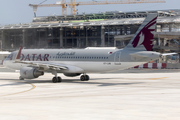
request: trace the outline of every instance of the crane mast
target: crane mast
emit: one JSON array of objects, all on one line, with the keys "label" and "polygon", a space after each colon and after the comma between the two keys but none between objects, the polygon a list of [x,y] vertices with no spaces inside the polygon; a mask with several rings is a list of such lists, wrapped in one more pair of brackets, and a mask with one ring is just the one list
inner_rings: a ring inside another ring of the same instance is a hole
[{"label": "crane mast", "polygon": [[164,3],[167,1],[163,0],[116,0],[118,1],[111,0],[101,1],[97,1],[81,2],[75,2],[75,0],[71,0],[70,2],[66,2],[66,0],[62,0],[62,2],[57,4],[39,4],[41,5],[35,4],[29,4],[30,7],[33,7],[33,10],[36,17],[36,12],[38,7],[62,7],[62,15],[65,16],[67,15],[67,7],[69,6],[71,9],[71,15],[75,15],[75,14],[78,10],[75,9],[75,6],[86,5],[100,5],[115,4],[133,4],[148,3]]}]

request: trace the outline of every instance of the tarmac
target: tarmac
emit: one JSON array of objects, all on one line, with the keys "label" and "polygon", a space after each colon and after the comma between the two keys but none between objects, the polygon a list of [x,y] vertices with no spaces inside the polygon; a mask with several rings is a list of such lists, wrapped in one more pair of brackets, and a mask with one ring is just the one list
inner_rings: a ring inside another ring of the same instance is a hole
[{"label": "tarmac", "polygon": [[19,76],[19,73],[11,72],[0,72],[0,120],[70,120],[138,120],[180,120],[180,79],[179,81],[180,71],[178,70],[130,70],[129,69],[130,73],[126,72],[120,74],[116,72],[117,73],[93,74],[87,74],[92,78],[88,81],[80,81],[78,77],[72,78],[66,77],[61,74],[58,75],[63,79],[62,83],[52,83],[51,80],[53,75],[48,73],[43,76],[33,80],[26,80],[22,81],[18,80]]}]

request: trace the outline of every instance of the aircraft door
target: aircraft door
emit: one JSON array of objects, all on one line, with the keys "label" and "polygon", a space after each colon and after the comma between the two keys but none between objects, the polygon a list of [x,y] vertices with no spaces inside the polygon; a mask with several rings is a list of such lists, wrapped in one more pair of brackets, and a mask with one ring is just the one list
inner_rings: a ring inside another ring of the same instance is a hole
[{"label": "aircraft door", "polygon": [[122,52],[117,52],[115,55],[114,61],[115,65],[121,65],[120,61],[121,53]]}]

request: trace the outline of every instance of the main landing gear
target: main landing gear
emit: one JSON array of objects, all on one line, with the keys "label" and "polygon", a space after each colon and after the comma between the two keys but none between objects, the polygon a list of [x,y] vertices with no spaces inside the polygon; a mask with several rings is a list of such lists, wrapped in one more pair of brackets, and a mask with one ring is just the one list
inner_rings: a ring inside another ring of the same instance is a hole
[{"label": "main landing gear", "polygon": [[52,81],[53,83],[62,82],[62,81],[61,77],[53,77]]},{"label": "main landing gear", "polygon": [[[59,77],[57,76],[57,72],[56,71],[52,71],[52,74],[56,76],[52,78],[52,81],[53,83],[62,82],[62,81],[61,77]],[[82,76],[81,74],[80,80],[83,81],[88,81],[90,78],[88,75],[84,74]]]},{"label": "main landing gear", "polygon": [[81,81],[87,81],[91,78],[87,75],[82,75],[80,78]]},{"label": "main landing gear", "polygon": [[61,77],[58,77],[57,75],[57,71],[53,71],[52,74],[56,76],[52,78],[52,81],[53,83],[62,82],[62,81]]}]

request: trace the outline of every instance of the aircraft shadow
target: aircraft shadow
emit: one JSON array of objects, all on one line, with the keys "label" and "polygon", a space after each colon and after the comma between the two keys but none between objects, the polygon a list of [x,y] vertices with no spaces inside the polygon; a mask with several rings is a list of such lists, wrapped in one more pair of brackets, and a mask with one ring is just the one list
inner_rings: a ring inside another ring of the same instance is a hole
[{"label": "aircraft shadow", "polygon": [[100,86],[109,86],[122,85],[128,85],[137,84],[141,84],[144,82],[136,82],[122,83],[117,83],[111,82],[113,83],[109,82],[110,83],[102,82],[97,82],[93,81],[93,83],[90,79],[90,82],[86,81],[82,81],[78,80],[77,81],[71,80],[66,80],[61,82],[67,83],[71,83],[84,84],[92,84]]},{"label": "aircraft shadow", "polygon": [[[132,82],[120,83],[116,83],[112,82],[111,84],[110,80],[108,83],[103,81],[104,82],[99,82],[95,80],[106,80],[110,79],[112,80],[113,78],[100,78],[95,79],[95,78],[88,81],[81,81],[78,79],[64,79],[63,78],[62,83],[68,83],[83,84],[91,84],[101,86],[108,86],[123,85],[128,85],[137,84],[141,84],[144,82]],[[57,84],[62,84],[60,83],[52,83],[52,80],[25,80],[21,81],[17,79],[0,79],[1,80],[5,80],[12,81],[15,83],[5,84],[0,85],[0,87],[6,86],[21,85],[32,83],[33,84],[37,83],[38,84],[48,83]],[[122,79],[120,78],[118,78],[120,80]],[[116,78],[115,78],[113,79],[118,79]]]},{"label": "aircraft shadow", "polygon": [[1,82],[1,80],[5,81],[3,80],[8,81],[12,81],[14,83],[4,84],[0,84],[0,87],[9,86],[13,86],[14,84],[14,86],[18,85],[22,85],[27,84],[27,83],[19,81],[18,79],[0,79]]}]

